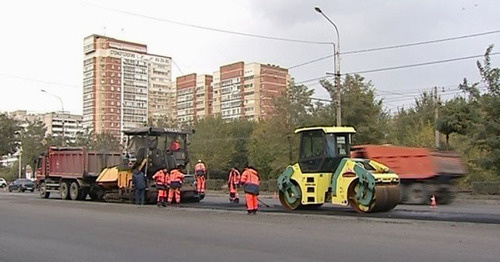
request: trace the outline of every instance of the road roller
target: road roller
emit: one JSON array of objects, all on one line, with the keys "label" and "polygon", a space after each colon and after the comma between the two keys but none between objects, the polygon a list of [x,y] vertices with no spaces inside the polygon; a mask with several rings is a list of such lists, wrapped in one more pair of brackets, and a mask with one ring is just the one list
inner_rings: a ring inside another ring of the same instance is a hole
[{"label": "road roller", "polygon": [[280,202],[286,209],[293,210],[301,208],[317,208],[328,202],[342,206],[350,206],[359,213],[385,212],[394,208],[400,200],[400,177],[384,165],[373,160],[358,158],[350,158],[350,154],[352,137],[356,132],[353,127],[306,127],[297,129],[295,133],[300,135],[300,149],[298,162],[286,168],[277,180]]}]

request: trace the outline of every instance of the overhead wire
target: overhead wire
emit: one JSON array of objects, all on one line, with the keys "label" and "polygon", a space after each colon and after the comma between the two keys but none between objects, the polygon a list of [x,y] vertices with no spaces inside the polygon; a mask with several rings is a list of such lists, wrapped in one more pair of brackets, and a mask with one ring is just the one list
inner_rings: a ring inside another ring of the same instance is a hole
[{"label": "overhead wire", "polygon": [[166,19],[132,12],[115,8],[107,7],[91,3],[85,1],[81,1],[87,4],[101,9],[137,17],[163,22],[194,28],[223,33],[243,36],[271,40],[291,42],[308,44],[329,45],[333,44],[330,42],[314,41],[286,38],[278,37],[261,35],[249,33],[228,30],[211,27],[193,24]]},{"label": "overhead wire", "polygon": [[[469,38],[487,35],[500,33],[500,30],[490,31],[486,32],[467,35],[446,38],[426,41],[422,41],[413,43],[402,44],[384,47],[372,48],[342,52],[338,53],[341,55],[345,55],[352,54],[369,52],[385,50],[392,49],[407,47],[436,43],[456,40]],[[289,70],[324,60],[333,57],[333,54],[305,62],[294,66],[288,67]]]}]

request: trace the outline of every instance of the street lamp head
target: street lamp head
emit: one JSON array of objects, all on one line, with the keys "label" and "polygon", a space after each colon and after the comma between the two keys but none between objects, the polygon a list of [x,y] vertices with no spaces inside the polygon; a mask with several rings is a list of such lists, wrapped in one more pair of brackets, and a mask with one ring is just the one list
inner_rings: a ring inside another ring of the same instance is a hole
[{"label": "street lamp head", "polygon": [[322,13],[322,11],[319,6],[315,6],[314,8],[318,13]]}]

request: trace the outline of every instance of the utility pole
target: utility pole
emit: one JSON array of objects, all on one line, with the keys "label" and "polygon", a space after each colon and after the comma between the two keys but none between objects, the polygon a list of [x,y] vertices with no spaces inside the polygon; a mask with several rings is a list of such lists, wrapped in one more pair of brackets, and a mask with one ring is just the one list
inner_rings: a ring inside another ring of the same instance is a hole
[{"label": "utility pole", "polygon": [[340,78],[341,74],[340,73],[340,38],[339,31],[335,23],[327,16],[323,13],[319,6],[315,6],[315,11],[319,13],[326,19],[327,19],[330,24],[332,24],[335,30],[337,38],[337,43],[336,47],[334,42],[333,44],[334,58],[334,72],[335,76],[336,104],[336,126],[341,126],[341,97]]},{"label": "utility pole", "polygon": [[22,146],[20,147],[19,156],[19,161],[18,159],[19,164],[18,169],[19,169],[18,172],[18,178],[21,178],[22,170]]},{"label": "utility pole", "polygon": [[437,123],[439,115],[439,109],[438,90],[438,86],[434,87],[434,92],[435,110],[435,147],[437,150],[440,146],[440,134],[438,130],[437,129]]}]

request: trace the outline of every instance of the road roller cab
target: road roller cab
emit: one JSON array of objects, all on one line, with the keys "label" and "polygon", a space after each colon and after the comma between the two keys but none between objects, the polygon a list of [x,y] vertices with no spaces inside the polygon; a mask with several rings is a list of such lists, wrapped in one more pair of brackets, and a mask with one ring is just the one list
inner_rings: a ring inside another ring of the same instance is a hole
[{"label": "road roller cab", "polygon": [[356,131],[351,127],[309,127],[298,129],[294,132],[300,134],[300,150],[298,163],[288,167],[278,178],[279,198],[284,207],[292,210],[301,207],[318,207],[327,202],[345,206],[350,205],[358,212],[369,212],[386,211],[395,207],[399,199],[399,177],[382,164],[368,159],[355,159],[349,158],[352,136]]}]

